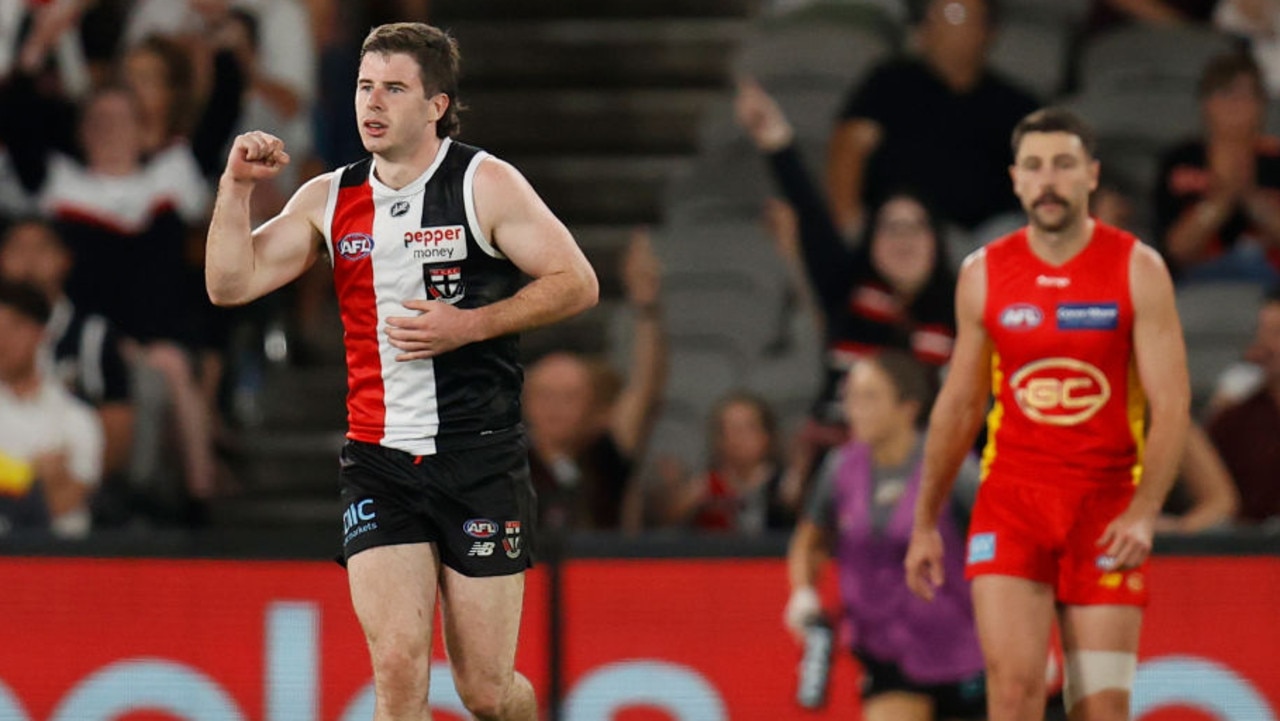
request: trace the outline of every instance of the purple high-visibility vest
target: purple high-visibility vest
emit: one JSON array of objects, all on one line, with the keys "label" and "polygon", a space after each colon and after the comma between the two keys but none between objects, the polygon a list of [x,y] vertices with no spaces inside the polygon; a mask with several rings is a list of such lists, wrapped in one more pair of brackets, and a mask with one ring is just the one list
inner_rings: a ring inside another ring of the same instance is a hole
[{"label": "purple high-visibility vest", "polygon": [[964,578],[964,540],[952,513],[943,513],[938,524],[945,550],[944,561],[945,579],[931,603],[912,595],[905,581],[904,561],[911,534],[914,507],[920,484],[920,468],[915,469],[883,530],[873,531],[871,508],[873,489],[871,448],[857,440],[843,445],[834,486],[834,506],[837,522],[835,551],[846,630],[854,648],[884,662],[895,663],[909,679],[923,684],[946,683],[969,679],[982,670],[984,665],[976,633],[968,582]]}]

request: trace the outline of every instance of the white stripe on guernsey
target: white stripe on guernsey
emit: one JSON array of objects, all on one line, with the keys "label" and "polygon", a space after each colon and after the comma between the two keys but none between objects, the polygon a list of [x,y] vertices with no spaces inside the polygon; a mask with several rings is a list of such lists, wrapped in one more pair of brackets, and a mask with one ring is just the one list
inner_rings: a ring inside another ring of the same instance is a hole
[{"label": "white stripe on guernsey", "polygon": [[504,254],[490,243],[483,231],[479,222],[474,199],[474,177],[481,162],[490,155],[486,151],[480,151],[471,160],[465,172],[463,182],[463,194],[465,210],[470,229],[479,246],[487,255],[497,258],[505,258]]},{"label": "white stripe on guernsey", "polygon": [[334,265],[334,260],[332,240],[332,225],[339,195],[342,173],[342,168],[331,172],[329,189],[325,209],[322,228],[324,237],[324,244],[326,255],[331,267]]},{"label": "white stripe on guernsey", "polygon": [[92,315],[87,318],[81,335],[80,362],[85,391],[90,398],[101,401],[105,394],[105,376],[100,362],[107,331],[106,319],[100,316]]},{"label": "white stripe on guernsey", "polygon": [[[375,244],[372,254],[373,286],[378,305],[379,349],[384,387],[385,421],[381,445],[417,455],[430,455],[436,452],[435,436],[439,430],[440,420],[434,363],[430,359],[401,362],[394,359],[403,352],[391,344],[385,332],[388,317],[410,317],[419,313],[400,304],[406,299],[426,300],[423,263],[412,259],[411,251],[402,240],[406,233],[422,230],[423,188],[438,169],[449,149],[447,138],[432,164],[424,174],[399,190],[393,190],[370,176],[374,207],[373,233]],[[398,201],[410,203],[409,210],[398,217],[391,216],[390,207]]]}]

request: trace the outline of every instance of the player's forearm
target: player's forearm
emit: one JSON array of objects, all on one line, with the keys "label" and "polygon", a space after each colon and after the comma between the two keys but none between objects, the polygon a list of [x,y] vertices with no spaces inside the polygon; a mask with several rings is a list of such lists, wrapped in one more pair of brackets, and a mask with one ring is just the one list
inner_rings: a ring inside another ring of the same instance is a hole
[{"label": "player's forearm", "polygon": [[207,238],[205,272],[208,296],[216,306],[237,305],[252,300],[250,296],[255,261],[253,252],[250,207],[253,185],[223,178],[220,184]]},{"label": "player's forearm", "polygon": [[563,320],[595,306],[598,301],[598,281],[590,266],[583,265],[544,275],[530,282],[510,298],[476,309],[479,341],[528,330]]},{"label": "player's forearm", "polygon": [[821,534],[813,522],[803,521],[798,524],[789,544],[787,560],[789,582],[792,589],[816,585],[821,568],[827,558],[821,540]]},{"label": "player's forearm", "polygon": [[935,528],[950,495],[956,475],[969,452],[982,422],[982,409],[975,404],[965,404],[950,399],[944,393],[933,410],[927,435],[920,487],[914,517],[916,529]]},{"label": "player's forearm", "polygon": [[1189,423],[1188,403],[1169,403],[1165,408],[1153,406],[1143,459],[1143,469],[1140,481],[1131,504],[1134,509],[1154,517],[1158,515],[1173,484],[1185,448]]}]

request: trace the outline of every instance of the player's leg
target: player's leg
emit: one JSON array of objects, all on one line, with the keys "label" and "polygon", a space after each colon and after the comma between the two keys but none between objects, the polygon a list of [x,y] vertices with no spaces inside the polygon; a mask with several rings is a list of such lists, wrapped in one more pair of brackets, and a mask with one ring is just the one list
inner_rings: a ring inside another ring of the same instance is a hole
[{"label": "player's leg", "polygon": [[368,642],[373,669],[376,701],[374,721],[427,721],[430,717],[427,701],[432,638],[439,560],[434,543],[407,543],[370,548],[351,556],[346,563],[353,605]]},{"label": "player's leg", "polygon": [[1043,718],[1045,710],[1045,674],[1054,610],[1053,589],[1047,584],[1006,575],[988,574],[972,579],[972,589],[977,627],[986,667],[988,718],[992,721],[1035,721]]},{"label": "player's leg", "polygon": [[1143,609],[1132,605],[1065,606],[1061,616],[1066,668],[1066,683],[1064,697],[1070,721],[1124,721],[1128,719],[1130,695],[1136,671],[1138,643]]},{"label": "player's leg", "polygon": [[530,682],[515,670],[515,656],[523,602],[524,573],[472,578],[446,566],[441,577],[442,614],[444,638],[457,691],[467,709],[480,721],[535,721],[537,717],[536,698]]}]

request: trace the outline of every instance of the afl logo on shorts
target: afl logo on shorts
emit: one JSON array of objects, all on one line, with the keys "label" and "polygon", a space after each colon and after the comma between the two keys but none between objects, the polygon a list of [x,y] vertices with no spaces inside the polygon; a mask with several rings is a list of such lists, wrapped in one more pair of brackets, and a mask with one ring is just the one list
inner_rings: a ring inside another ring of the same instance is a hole
[{"label": "afl logo on shorts", "polygon": [[463,525],[463,530],[469,536],[479,539],[485,539],[490,538],[497,534],[498,530],[498,526],[494,521],[487,519],[473,519],[466,521]]},{"label": "afl logo on shorts", "polygon": [[1072,358],[1051,358],[1029,363],[1014,373],[1009,382],[1018,406],[1029,419],[1042,423],[1059,426],[1070,426],[1085,422],[1095,415],[1110,398],[1111,390],[1108,380],[1100,370],[1090,364]]},{"label": "afl logo on shorts", "polygon": [[1008,306],[1001,311],[999,318],[1000,325],[1010,330],[1017,331],[1026,331],[1037,327],[1043,322],[1043,312],[1035,305],[1024,303],[1019,303]]},{"label": "afl logo on shorts", "polygon": [[337,249],[339,255],[344,259],[350,261],[356,261],[367,257],[371,252],[374,246],[373,238],[369,234],[361,233],[351,233],[346,235],[338,242]]}]

